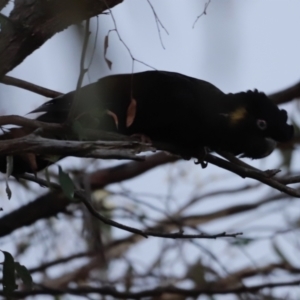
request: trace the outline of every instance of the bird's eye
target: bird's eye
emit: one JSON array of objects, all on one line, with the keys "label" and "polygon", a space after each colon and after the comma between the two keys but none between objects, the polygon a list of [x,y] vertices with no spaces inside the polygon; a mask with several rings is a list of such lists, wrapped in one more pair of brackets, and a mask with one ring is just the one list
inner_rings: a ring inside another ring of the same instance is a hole
[{"label": "bird's eye", "polygon": [[267,122],[265,120],[259,119],[258,118],[256,125],[257,123],[257,127],[262,130],[265,130],[267,127]]}]

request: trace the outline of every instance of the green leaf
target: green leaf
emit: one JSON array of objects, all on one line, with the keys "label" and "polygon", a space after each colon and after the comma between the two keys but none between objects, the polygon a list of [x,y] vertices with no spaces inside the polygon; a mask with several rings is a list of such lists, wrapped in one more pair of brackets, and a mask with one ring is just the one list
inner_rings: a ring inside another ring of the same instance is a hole
[{"label": "green leaf", "polygon": [[73,200],[74,196],[75,188],[74,184],[72,180],[67,173],[64,172],[60,166],[58,166],[59,168],[59,182],[64,193],[66,197],[67,197],[72,200]]},{"label": "green leaf", "polygon": [[19,276],[26,287],[27,289],[32,290],[33,281],[31,275],[25,266],[20,264],[19,262],[15,262],[14,266],[18,276]]},{"label": "green leaf", "polygon": [[207,282],[205,278],[205,269],[200,259],[194,264],[190,266],[186,276],[191,280],[194,282],[197,287],[202,286],[204,286]]},{"label": "green leaf", "polygon": [[7,296],[11,295],[13,291],[17,289],[19,287],[16,285],[15,270],[15,264],[14,260],[12,256],[9,252],[3,251],[0,250],[4,255],[3,272],[3,290],[6,296]]},{"label": "green leaf", "polygon": [[246,246],[255,241],[255,239],[249,238],[236,238],[234,241],[230,242],[232,245],[241,247],[242,246]]}]

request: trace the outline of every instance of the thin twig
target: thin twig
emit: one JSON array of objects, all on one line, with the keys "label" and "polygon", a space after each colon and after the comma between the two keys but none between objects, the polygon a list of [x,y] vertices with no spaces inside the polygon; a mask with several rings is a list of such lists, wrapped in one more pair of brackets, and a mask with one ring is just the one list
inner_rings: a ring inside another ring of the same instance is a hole
[{"label": "thin twig", "polygon": [[49,98],[54,98],[59,96],[63,94],[62,93],[52,90],[42,87],[24,80],[19,79],[9,76],[4,76],[3,78],[2,76],[1,82],[4,84],[13,86],[21,88],[35,93]]},{"label": "thin twig", "polygon": [[99,27],[99,18],[98,16],[96,17],[97,23],[95,35],[95,37],[94,44],[92,50],[90,61],[87,68],[89,70],[92,64],[94,57],[97,46],[98,37]]},{"label": "thin twig", "polygon": [[183,234],[183,232],[171,233],[163,233],[157,232],[145,231],[145,234],[149,235],[147,236],[152,236],[165,238],[178,239],[193,239],[198,238],[203,239],[201,238],[208,239],[216,239],[222,237],[232,237],[236,238],[238,236],[244,234],[241,232],[229,234],[225,232],[224,232],[217,234],[214,235],[202,233],[200,234]]},{"label": "thin twig", "polygon": [[[165,238],[176,239],[190,239],[194,238],[203,239],[214,239],[222,237],[236,237],[243,233],[236,233],[228,234],[224,232],[217,234],[212,235],[208,234],[183,234],[183,232],[171,233],[162,233],[158,231],[145,231],[141,230],[121,224],[105,217],[98,212],[86,198],[85,192],[81,190],[76,190],[74,193],[74,198],[80,200],[86,207],[91,214],[96,218],[106,224],[126,231],[140,235],[146,238],[149,236]],[[62,190],[61,189],[60,185],[55,183],[50,183],[45,180],[29,174],[25,174],[18,177],[40,184],[41,186],[50,187],[58,190]]]},{"label": "thin twig", "polygon": [[150,7],[151,8],[154,15],[157,28],[159,36],[160,41],[163,48],[164,49],[165,49],[162,39],[160,28],[161,27],[166,33],[167,34],[169,35],[169,33],[159,18],[151,2],[149,1],[151,0],[147,0],[148,3]]},{"label": "thin twig", "polygon": [[[108,225],[133,233],[140,235],[146,238],[147,238],[147,235],[142,231],[138,229],[121,224],[105,217],[98,212],[97,212],[86,198],[85,192],[81,190],[78,190],[74,192],[74,196],[75,200],[76,198],[80,200],[86,207],[91,214],[99,220]],[[20,175],[19,178],[21,178],[35,182],[41,185],[46,187],[50,185],[50,187],[57,190],[61,190],[61,188],[59,184],[54,183],[50,183],[47,181],[41,178],[39,178],[33,175],[27,174],[23,174],[25,175]]]},{"label": "thin twig", "polygon": [[90,34],[90,19],[89,19],[87,20],[86,21],[85,32],[82,50],[80,62],[80,71],[77,83],[75,95],[74,100],[70,109],[68,117],[68,121],[72,121],[76,116],[77,106],[78,108],[78,103],[81,99],[80,98],[80,89],[82,85],[84,77],[84,76],[88,70],[88,68],[85,68],[85,60],[88,44],[88,42]]},{"label": "thin twig", "polygon": [[132,74],[134,70],[134,63],[135,61],[148,67],[154,70],[157,70],[154,67],[140,60],[135,58],[132,53],[130,49],[123,39],[122,38],[118,30],[116,21],[112,12],[112,11],[106,2],[105,0],[104,3],[106,3],[108,9],[114,25],[114,29],[109,30],[107,36],[109,36],[110,32],[116,32],[117,36],[118,36],[119,40],[124,46],[129,54],[132,60]]},{"label": "thin twig", "polygon": [[8,115],[4,116],[0,116],[0,126],[8,125],[12,125],[23,126],[27,128],[38,129],[36,128],[41,128],[48,131],[61,131],[64,127],[63,125],[56,123],[49,123],[38,121],[39,120],[30,119],[16,115]]},{"label": "thin twig", "polygon": [[207,9],[211,1],[212,0],[208,0],[208,1],[209,2],[205,3],[203,12],[197,17],[193,24],[192,28],[194,29],[195,26],[197,22],[202,16],[207,14]]},{"label": "thin twig", "polygon": [[222,168],[230,171],[242,177],[243,178],[251,178],[259,181],[274,188],[291,196],[295,197],[300,198],[300,191],[289,187],[281,183],[275,179],[269,177],[266,173],[261,171],[257,171],[251,168],[251,169],[243,167],[239,165],[234,164],[222,159],[212,155],[208,154],[205,159],[208,162]]}]

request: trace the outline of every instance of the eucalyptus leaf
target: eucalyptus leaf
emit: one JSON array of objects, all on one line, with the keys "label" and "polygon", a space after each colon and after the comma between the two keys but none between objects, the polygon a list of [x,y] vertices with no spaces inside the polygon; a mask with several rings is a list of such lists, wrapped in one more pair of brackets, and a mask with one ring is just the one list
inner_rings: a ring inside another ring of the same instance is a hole
[{"label": "eucalyptus leaf", "polygon": [[15,272],[15,264],[14,259],[10,253],[5,251],[0,251],[4,254],[3,271],[3,283],[2,281],[4,294],[8,297],[15,291],[18,287],[16,283]]},{"label": "eucalyptus leaf", "polygon": [[68,174],[64,172],[60,166],[58,166],[59,168],[59,182],[62,189],[66,197],[67,197],[72,200],[73,200],[74,196],[75,188],[74,184],[72,180]]}]

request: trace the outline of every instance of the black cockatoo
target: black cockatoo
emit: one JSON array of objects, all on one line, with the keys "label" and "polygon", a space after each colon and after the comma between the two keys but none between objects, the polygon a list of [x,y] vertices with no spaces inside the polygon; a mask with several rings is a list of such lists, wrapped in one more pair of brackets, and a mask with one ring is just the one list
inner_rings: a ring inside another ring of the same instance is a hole
[{"label": "black cockatoo", "polygon": [[[192,157],[204,148],[214,151],[223,151],[253,159],[262,158],[270,154],[274,149],[277,142],[285,142],[293,138],[293,126],[288,124],[286,111],[277,107],[265,94],[257,91],[250,91],[233,94],[226,94],[208,82],[172,72],[158,71],[147,71],[142,73],[114,75],[105,77],[96,82],[81,88],[77,94],[74,91],[50,100],[33,111],[44,113],[36,119],[44,122],[61,123],[66,121],[74,98],[78,96],[78,104],[75,108],[76,121],[86,128],[106,130],[116,132],[130,136],[135,135],[147,136],[152,141],[169,144],[184,150],[182,154]],[[25,167],[22,171],[31,171]]]}]

